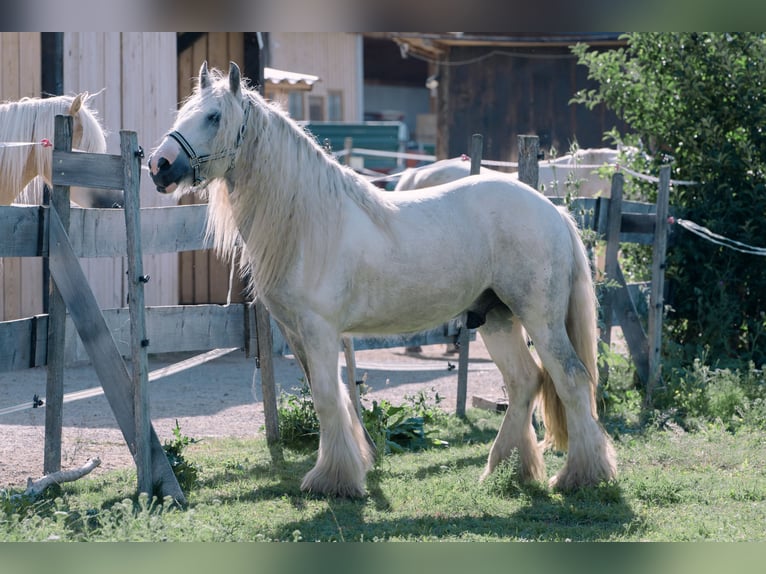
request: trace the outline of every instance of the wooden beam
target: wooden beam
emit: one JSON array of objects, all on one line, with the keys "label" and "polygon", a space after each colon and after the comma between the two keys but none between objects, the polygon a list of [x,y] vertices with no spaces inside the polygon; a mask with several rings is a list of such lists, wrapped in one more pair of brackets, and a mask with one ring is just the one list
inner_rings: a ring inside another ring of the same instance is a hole
[{"label": "wooden beam", "polygon": [[[270,447],[276,446],[279,441],[279,433],[276,388],[271,341],[272,341],[270,316],[264,304],[257,297],[254,303],[255,309],[258,349],[256,357],[256,369],[253,384],[257,384],[256,378],[260,373],[261,392],[264,410],[266,438]],[[274,456],[274,450],[271,455]]]},{"label": "wooden beam", "polygon": [[52,163],[54,177],[59,185],[87,187],[101,189],[123,189],[122,159],[120,155],[115,155],[69,151],[54,149]]},{"label": "wooden beam", "polygon": [[664,312],[664,278],[666,262],[670,176],[670,166],[662,166],[660,170],[657,202],[655,230],[652,261],[652,275],[648,319],[649,341],[649,369],[645,399],[646,406],[651,406],[651,395],[654,387],[661,377],[661,361],[662,327]]},{"label": "wooden beam", "polygon": [[[606,345],[611,345],[611,329],[613,322],[614,291],[615,287],[610,283],[617,280],[619,243],[619,237],[621,222],[622,196],[624,177],[622,173],[615,173],[612,179],[610,195],[607,212],[605,239],[606,243],[604,270],[607,283],[606,290],[602,298],[602,304],[604,328],[601,333],[601,339]],[[608,374],[604,372],[601,377]]]},{"label": "wooden beam", "polygon": [[149,278],[144,275],[141,244],[140,201],[141,152],[137,140],[136,132],[120,131],[122,165],[123,169],[124,211],[127,246],[128,288],[128,296],[131,338],[131,377],[136,435],[135,442],[135,461],[137,469],[138,490],[151,496],[153,485],[151,458],[151,423],[148,384],[148,360],[147,349],[149,342],[146,336],[144,285]]},{"label": "wooden beam", "polygon": [[[47,362],[46,396],[44,466],[44,474],[49,474],[60,470],[61,460],[62,422],[66,329],[66,306],[57,281],[51,277],[47,348],[48,353]],[[53,194],[51,198],[51,209],[55,209],[64,234],[69,230],[70,216],[70,195],[68,186],[54,183]],[[65,153],[71,151],[73,122],[72,116],[59,116],[55,117],[54,132],[54,152]]]}]

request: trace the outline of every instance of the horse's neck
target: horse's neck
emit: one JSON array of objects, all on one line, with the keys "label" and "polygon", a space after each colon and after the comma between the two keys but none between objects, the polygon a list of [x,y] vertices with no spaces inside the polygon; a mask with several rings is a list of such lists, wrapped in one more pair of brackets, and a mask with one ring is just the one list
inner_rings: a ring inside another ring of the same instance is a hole
[{"label": "horse's neck", "polygon": [[27,203],[41,203],[42,199],[40,192],[42,188],[37,185],[27,189],[29,185],[36,176],[41,175],[48,184],[51,180],[51,166],[49,161],[45,161],[45,157],[39,157],[40,150],[22,147],[0,150],[0,205],[8,205],[16,201]]}]

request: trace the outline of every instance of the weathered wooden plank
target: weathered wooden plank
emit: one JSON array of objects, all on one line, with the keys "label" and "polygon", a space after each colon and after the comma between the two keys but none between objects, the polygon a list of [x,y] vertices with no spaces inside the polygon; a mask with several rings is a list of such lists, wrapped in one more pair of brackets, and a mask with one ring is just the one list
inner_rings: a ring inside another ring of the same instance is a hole
[{"label": "weathered wooden plank", "polygon": [[144,285],[148,279],[143,272],[140,218],[140,177],[141,173],[140,152],[136,133],[122,130],[120,135],[124,181],[124,211],[127,242],[128,290],[129,312],[131,329],[131,377],[133,388],[134,418],[136,431],[136,447],[135,460],[137,468],[138,491],[152,495],[151,443],[151,423],[148,384],[148,363],[146,331],[144,308]]},{"label": "weathered wooden plank", "polygon": [[539,151],[539,140],[538,136],[528,135],[518,135],[518,156],[519,160],[518,173],[519,180],[529,185],[535,189],[538,189],[539,171],[538,157]]},{"label": "weathered wooden plank", "polygon": [[[206,213],[206,205],[181,206],[146,208],[141,210],[141,232],[144,254],[169,253],[211,248],[211,243],[205,240],[204,234]],[[81,257],[108,257],[123,256],[126,252],[126,237],[122,209],[88,209],[72,208],[73,223],[70,237],[75,253]]]},{"label": "weathered wooden plank", "polygon": [[655,229],[655,224],[656,216],[652,214],[628,213],[623,211],[621,217],[621,225],[620,229],[622,238],[626,234],[644,234],[652,241]]},{"label": "weathered wooden plank", "polygon": [[[141,233],[144,245],[144,253],[170,253],[212,248],[212,243],[204,235],[207,205],[187,205],[181,206],[146,208],[141,210]],[[120,257],[126,254],[126,240],[123,211],[119,209],[87,209],[72,207],[71,212],[71,225],[70,240],[76,254],[80,257]],[[0,236],[6,238],[0,245],[0,257],[33,257],[46,255],[45,230],[47,223],[47,209],[40,206],[0,206]]]},{"label": "weathered wooden plank", "polygon": [[0,322],[0,372],[7,372],[41,366],[45,364],[45,352],[47,347],[46,340],[48,315],[40,315],[12,321]]},{"label": "weathered wooden plank", "polygon": [[[618,268],[619,236],[621,221],[621,208],[624,177],[622,173],[616,173],[612,179],[609,203],[607,207],[607,218],[605,234],[606,244],[604,270],[607,281],[616,281]],[[613,287],[608,286],[602,301],[604,328],[601,333],[601,340],[609,346],[611,342],[612,311],[615,299]]]},{"label": "weathered wooden plank", "polygon": [[619,265],[616,270],[616,279],[621,288],[614,289],[613,309],[614,315],[621,328],[639,379],[645,383],[649,376],[649,362],[647,335],[641,323],[635,302],[632,298]]},{"label": "weathered wooden plank", "polygon": [[41,217],[41,211],[45,211],[39,206],[0,206],[0,235],[3,239],[0,243],[0,257],[32,257],[41,255],[41,224],[44,225],[44,217]]},{"label": "weathered wooden plank", "polygon": [[[47,347],[46,407],[45,422],[44,473],[49,474],[60,470],[63,415],[63,398],[66,328],[66,306],[57,282],[51,277]],[[70,190],[68,186],[57,184],[54,177],[53,191],[51,198],[49,215],[54,212],[64,234],[68,231],[70,224]],[[56,116],[54,127],[54,152],[68,152],[72,146],[73,117],[69,116]],[[47,235],[50,239],[50,216]]]},{"label": "weathered wooden plank", "polygon": [[260,300],[256,299],[254,304],[255,308],[256,327],[258,344],[258,349],[256,359],[256,371],[254,375],[253,385],[257,385],[260,380],[265,422],[265,427],[267,442],[272,449],[278,445],[279,439],[278,413],[277,406],[276,386],[272,353],[271,319],[266,307]]},{"label": "weathered wooden plank", "polygon": [[85,187],[101,189],[123,189],[121,156],[117,155],[54,150],[53,154],[52,173],[54,185],[61,185]]},{"label": "weathered wooden plank", "polygon": [[[89,287],[76,256],[72,250],[65,231],[56,211],[52,209],[50,227],[50,267],[52,277],[56,282],[82,340],[88,351],[90,358],[131,453],[136,454],[136,433],[130,376]],[[150,432],[151,447],[152,475],[163,496],[167,495],[184,504],[185,499],[153,427]]]},{"label": "weathered wooden plank", "polygon": [[[169,306],[149,306],[145,308],[146,326],[146,337],[149,342],[147,349],[151,354],[202,351],[218,348],[244,348],[246,339],[245,311],[242,304],[228,306],[210,305]],[[102,309],[105,321],[117,345],[119,352],[124,356],[130,356],[130,321],[128,308]],[[67,341],[67,351],[66,355],[68,363],[82,362],[88,359],[87,351],[79,337],[74,333]]]},{"label": "weathered wooden plank", "polygon": [[662,325],[664,313],[664,284],[667,242],[669,189],[670,185],[670,166],[662,166],[660,170],[657,202],[656,225],[653,247],[652,268],[652,276],[648,317],[648,371],[649,369],[645,399],[646,406],[651,405],[651,397],[654,386],[659,382],[661,375],[661,357]]},{"label": "weathered wooden plank", "polygon": [[[460,333],[461,322],[459,318],[454,318],[448,322],[433,329],[411,334],[401,334],[382,336],[364,336],[354,337],[354,344],[355,350],[363,350],[438,344],[453,344]],[[475,340],[475,331],[470,331],[471,340]]]}]

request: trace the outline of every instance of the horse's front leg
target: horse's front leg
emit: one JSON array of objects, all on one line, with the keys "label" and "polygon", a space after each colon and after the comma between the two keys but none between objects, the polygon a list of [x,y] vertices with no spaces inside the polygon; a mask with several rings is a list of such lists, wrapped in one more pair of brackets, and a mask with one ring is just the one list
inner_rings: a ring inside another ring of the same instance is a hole
[{"label": "horse's front leg", "polygon": [[372,466],[374,456],[365,437],[365,433],[347,389],[341,382],[339,367],[340,334],[322,320],[317,319],[308,324],[304,323],[301,335],[301,342],[310,375],[310,387],[314,405],[320,423],[320,439],[317,463],[306,475],[301,484],[302,491],[352,497],[365,495],[365,475]]}]

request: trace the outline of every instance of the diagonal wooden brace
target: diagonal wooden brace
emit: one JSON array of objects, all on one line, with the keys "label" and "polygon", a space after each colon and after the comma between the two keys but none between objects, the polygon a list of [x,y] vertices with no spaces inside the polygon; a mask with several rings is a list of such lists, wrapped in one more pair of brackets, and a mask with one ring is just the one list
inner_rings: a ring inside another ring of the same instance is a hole
[{"label": "diagonal wooden brace", "polygon": [[[120,428],[132,454],[136,455],[136,432],[131,377],[100,310],[96,300],[74,252],[55,208],[50,209],[50,272],[65,303],[74,324],[87,351]],[[180,504],[185,504],[185,498],[154,429],[150,426],[152,479],[163,497],[170,496]]]}]

